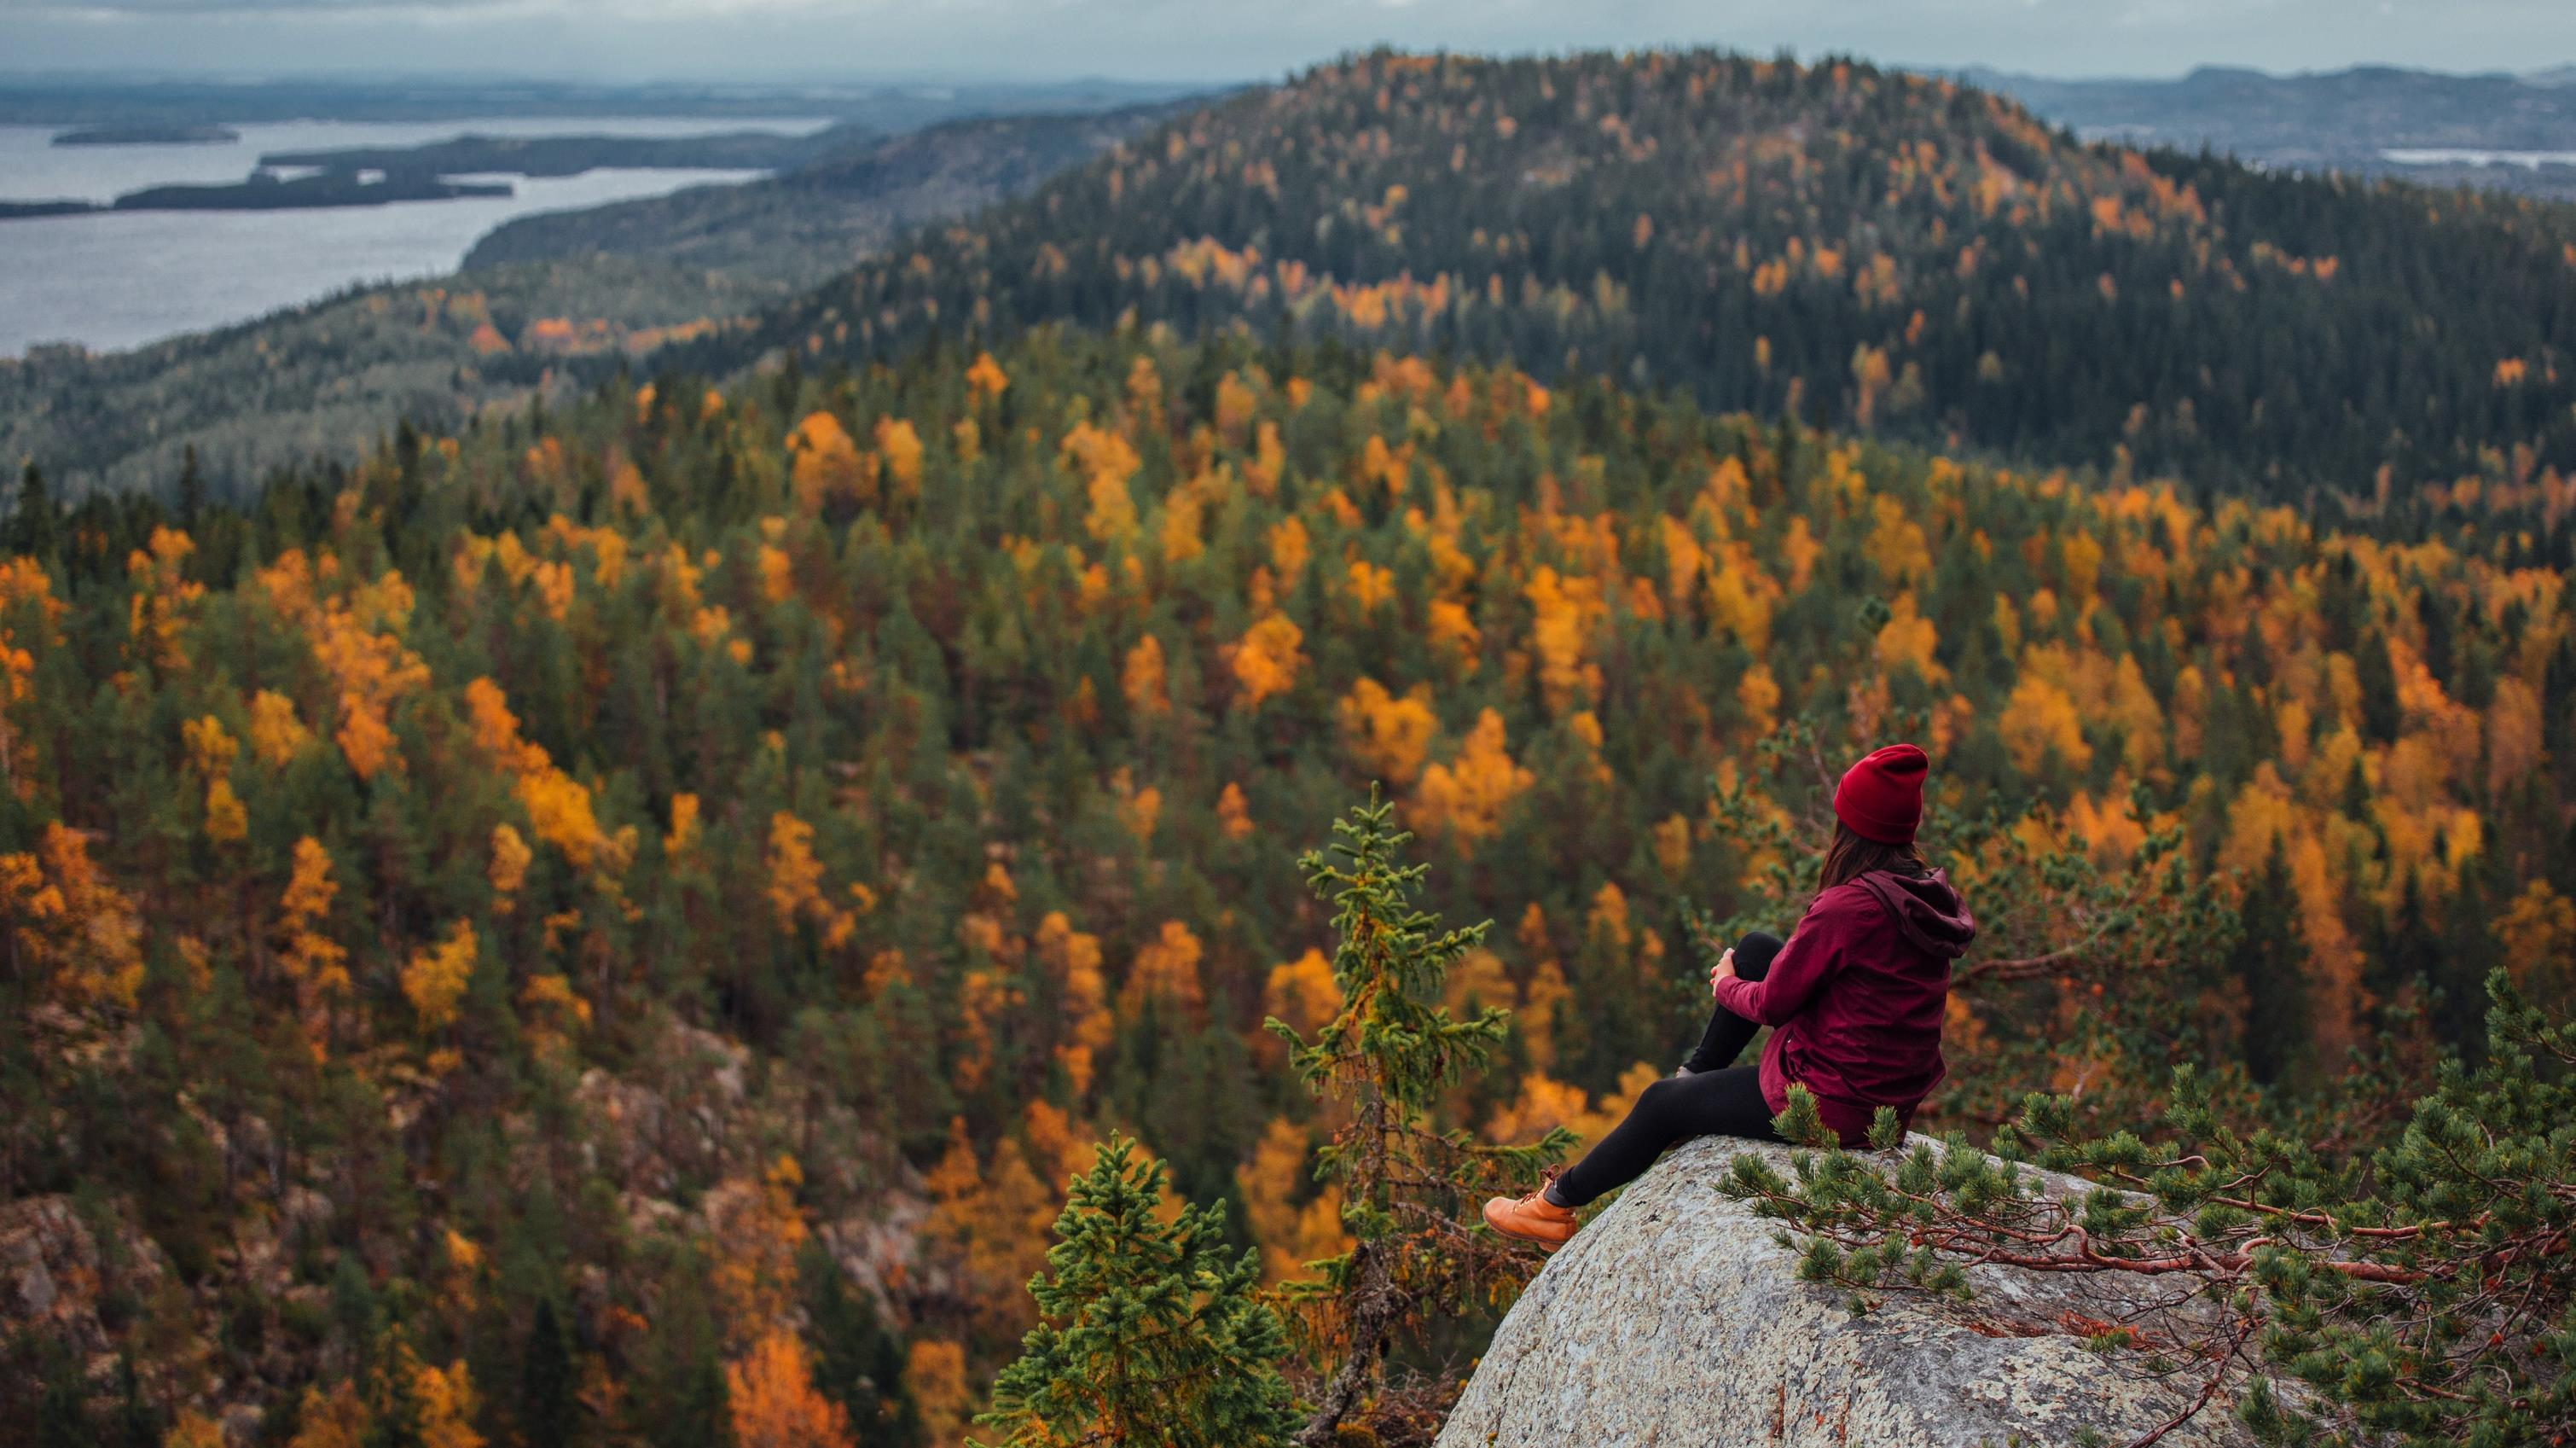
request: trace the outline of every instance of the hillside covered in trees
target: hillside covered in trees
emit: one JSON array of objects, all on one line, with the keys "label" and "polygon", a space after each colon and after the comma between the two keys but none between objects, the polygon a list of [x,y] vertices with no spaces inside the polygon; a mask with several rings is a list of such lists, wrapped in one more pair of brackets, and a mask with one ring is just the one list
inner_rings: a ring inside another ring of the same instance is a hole
[{"label": "hillside covered in trees", "polygon": [[1955,1003],[1942,1123],[1999,1122],[2026,1090],[2074,1085],[2110,1114],[2150,1109],[2172,1063],[2200,1061],[2239,1114],[2292,1117],[2329,1097],[2359,1134],[2441,1043],[2474,1045],[2473,981],[2494,960],[2562,999],[2569,924],[2570,483],[2498,477],[2415,505],[2410,540],[2328,531],[2289,512],[1892,450],[1635,393],[1399,356],[1042,332],[1016,347],[846,374],[787,373],[725,393],[670,375],[456,437],[409,436],[351,475],[281,480],[251,509],[172,517],[142,499],[10,523],[5,830],[11,1009],[0,1164],[19,1203],[58,1202],[100,1285],[58,1303],[64,1339],[133,1363],[144,1415],[260,1410],[278,1441],[388,1414],[452,1412],[495,1440],[699,1442],[797,1384],[939,1439],[1016,1337],[1059,1188],[1112,1125],[1133,1132],[1282,1276],[1339,1233],[1303,1168],[1318,1121],[1259,1021],[1310,1027],[1337,1007],[1318,915],[1291,862],[1374,780],[1427,844],[1435,906],[1498,927],[1452,978],[1459,998],[1515,1008],[1505,1063],[1444,1097],[1451,1119],[1498,1143],[1594,1132],[1685,1040],[1699,998],[1681,911],[1794,911],[1756,887],[1774,831],[1811,817],[1818,778],[1773,745],[1812,727],[1825,760],[1897,731],[1938,754],[1946,848],[1987,922]]},{"label": "hillside covered in trees", "polygon": [[693,188],[672,195],[517,218],[486,235],[466,257],[463,271],[482,272],[520,263],[625,255],[801,291],[837,275],[865,254],[925,223],[957,217],[1022,192],[1195,104],[1184,101],[1098,112],[986,117],[954,121],[838,149],[772,177],[735,186]]},{"label": "hillside covered in trees", "polygon": [[690,365],[719,372],[765,352],[886,357],[930,330],[1001,336],[1036,321],[1166,320],[1186,334],[1236,323],[1410,350],[1511,358],[1545,380],[1601,374],[1645,389],[1683,388],[1704,402],[2046,461],[2180,476],[2191,487],[2298,499],[2319,491],[2370,497],[2384,465],[2399,485],[2448,480],[2491,448],[2576,467],[2576,360],[2564,355],[2576,274],[2576,224],[2563,209],[2513,197],[2263,173],[2227,160],[2079,144],[2008,100],[1948,81],[1842,62],[1807,67],[1709,52],[1505,60],[1364,55],[1194,115],[978,220],[927,234],[796,303],[699,345]]},{"label": "hillside covered in trees", "polygon": [[[1424,1443],[1518,1269],[1479,1236],[1404,1261],[1414,1334],[1334,1316],[1369,1168],[1322,1146],[1400,1116],[1424,1157],[1530,1165],[1598,1134],[1684,1050],[1705,1010],[1701,947],[1803,906],[1831,778],[1858,749],[1901,735],[1935,756],[1930,844],[1980,918],[1945,1027],[1951,1075],[1920,1124],[1990,1137],[2054,1091],[2064,1129],[2119,1134],[2178,1104],[2226,1142],[2304,1141],[2357,1193],[2410,1136],[2410,1105],[2489,1053],[2479,986],[2492,969],[2550,1011],[2576,995],[2576,487],[2560,449],[2563,213],[2075,148],[1975,92],[1857,68],[1675,56],[1500,64],[1368,56],[1193,119],[973,222],[925,233],[804,305],[558,397],[398,431],[358,465],[285,471],[248,499],[94,493],[67,507],[28,474],[0,543],[0,1246],[24,1329],[0,1334],[0,1416],[52,1444],[955,1445],[987,1406],[1016,1442],[1045,1442],[1063,1395],[1022,1333],[1098,1287],[1104,1261],[1045,1255],[1111,1216],[1207,1281],[1207,1355],[1287,1374],[1228,1410],[1263,1430],[1356,1382],[1337,1432]],[[1343,991],[1367,909],[1398,909],[1386,828],[1411,830],[1422,904],[1469,933],[1383,969],[1440,999]],[[1474,1070],[1408,1060],[1327,1025],[1358,1009],[1476,1023]],[[1385,805],[1350,876],[1299,863],[1373,789]],[[2157,392],[2206,361],[2234,403]],[[2315,486],[2373,498],[2354,510],[2267,499]]]},{"label": "hillside covered in trees", "polygon": [[1084,113],[973,117],[888,136],[827,132],[841,142],[790,172],[737,185],[697,187],[652,200],[521,218],[485,236],[455,275],[367,287],[246,323],[110,355],[42,347],[25,359],[0,359],[0,455],[13,473],[30,460],[53,476],[59,496],[100,488],[177,494],[193,450],[199,484],[220,496],[248,495],[275,468],[360,458],[403,421],[449,429],[483,406],[519,407],[581,358],[629,358],[794,296],[917,224],[958,215],[1019,191],[1159,119],[1163,105]]}]

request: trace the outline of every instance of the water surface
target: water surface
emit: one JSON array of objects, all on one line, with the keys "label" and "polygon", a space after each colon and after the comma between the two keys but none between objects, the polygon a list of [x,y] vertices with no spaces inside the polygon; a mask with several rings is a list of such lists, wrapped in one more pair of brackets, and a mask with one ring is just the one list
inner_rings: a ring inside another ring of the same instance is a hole
[{"label": "water surface", "polygon": [[2501,164],[2519,165],[2535,171],[2546,165],[2576,165],[2576,151],[2558,150],[2498,150],[2455,148],[2386,148],[2380,153],[2383,159],[2400,165],[2430,165],[2463,164],[2478,167]]},{"label": "water surface", "polygon": [[[701,185],[739,182],[761,173],[726,170],[603,169],[563,178],[507,177],[517,193],[511,197],[394,203],[373,207],[227,212],[113,212],[0,222],[0,355],[18,355],[37,343],[69,340],[98,351],[130,347],[176,334],[228,325],[366,282],[420,277],[454,270],[474,241],[502,221],[535,212],[579,208]],[[303,122],[237,125],[241,142],[192,145],[52,147],[53,127],[0,126],[0,199],[108,199],[144,185],[242,180],[267,150],[423,144],[465,134],[681,136],[739,129],[807,133],[825,122],[686,118],[493,118],[431,123]]]}]

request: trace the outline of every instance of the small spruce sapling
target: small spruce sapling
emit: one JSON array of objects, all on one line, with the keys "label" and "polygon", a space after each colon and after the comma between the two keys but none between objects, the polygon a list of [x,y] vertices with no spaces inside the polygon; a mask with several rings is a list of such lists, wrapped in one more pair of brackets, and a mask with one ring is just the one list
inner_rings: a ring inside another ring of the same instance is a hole
[{"label": "small spruce sapling", "polygon": [[1373,796],[1334,824],[1335,845],[1301,859],[1311,889],[1336,905],[1333,974],[1344,1004],[1310,1041],[1274,1018],[1268,1026],[1291,1044],[1291,1064],[1311,1092],[1330,1101],[1338,1128],[1318,1154],[1316,1176],[1343,1188],[1343,1224],[1355,1241],[1348,1253],[1314,1264],[1321,1278],[1283,1289],[1315,1359],[1325,1364],[1318,1404],[1295,1440],[1306,1448],[1333,1442],[1344,1420],[1361,1414],[1396,1339],[1426,1324],[1506,1300],[1526,1281],[1532,1262],[1477,1224],[1475,1212],[1484,1194],[1526,1190],[1575,1140],[1560,1127],[1528,1147],[1493,1146],[1431,1123],[1437,1095],[1483,1066],[1507,1033],[1508,1013],[1491,1007],[1460,1021],[1439,1004],[1448,972],[1482,940],[1489,923],[1448,930],[1416,904],[1426,866],[1400,863],[1409,835],[1392,827],[1393,806]]},{"label": "small spruce sapling", "polygon": [[1043,1448],[1092,1443],[1148,1443],[1173,1448],[1264,1448],[1281,1443],[1297,1423],[1296,1407],[1279,1368],[1290,1349],[1280,1318],[1259,1296],[1258,1252],[1230,1253],[1225,1244],[1222,1208],[1213,1204],[1163,1219],[1164,1167],[1158,1160],[1138,1160],[1134,1141],[1117,1137],[1096,1147],[1093,1168],[1073,1180],[1044,1272],[1029,1284],[1043,1320],[1025,1335],[1023,1355],[996,1380],[992,1409],[976,1421],[1003,1433],[995,1448]]}]

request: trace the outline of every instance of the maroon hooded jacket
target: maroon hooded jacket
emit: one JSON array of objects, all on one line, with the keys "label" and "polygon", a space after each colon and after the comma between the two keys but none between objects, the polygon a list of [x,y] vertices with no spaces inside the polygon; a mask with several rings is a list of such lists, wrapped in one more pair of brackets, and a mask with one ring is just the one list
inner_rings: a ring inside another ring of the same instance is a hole
[{"label": "maroon hooded jacket", "polygon": [[1941,870],[1922,876],[1875,871],[1818,894],[1760,982],[1728,977],[1717,981],[1715,1001],[1743,1018],[1775,1028],[1760,1062],[1760,1086],[1773,1111],[1785,1110],[1789,1085],[1803,1085],[1816,1097],[1822,1118],[1849,1146],[1863,1142],[1878,1105],[1891,1106],[1905,1119],[1946,1074],[1940,1043],[1952,963],[1976,935],[1972,916]]}]

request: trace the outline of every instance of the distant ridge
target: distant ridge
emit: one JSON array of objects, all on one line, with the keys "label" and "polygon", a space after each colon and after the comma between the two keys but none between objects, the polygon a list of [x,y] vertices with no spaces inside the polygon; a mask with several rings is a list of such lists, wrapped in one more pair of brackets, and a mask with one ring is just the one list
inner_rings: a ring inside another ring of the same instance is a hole
[{"label": "distant ridge", "polygon": [[1188,100],[1093,113],[973,118],[892,136],[849,140],[786,174],[738,185],[690,188],[676,193],[573,212],[545,213],[514,219],[486,235],[469,253],[462,268],[471,274],[514,262],[628,256],[801,288],[819,282],[898,230],[920,222],[966,214],[979,206],[1018,194],[1054,174],[1203,102]]},{"label": "distant ridge", "polygon": [[2530,446],[2538,463],[2575,468],[2576,212],[2498,198],[2441,199],[2273,173],[2221,159],[2083,144],[2007,98],[1934,77],[1839,61],[1809,66],[1701,51],[1504,59],[1375,52],[1191,114],[968,224],[925,231],[804,298],[686,345],[669,363],[719,375],[792,356],[809,368],[887,360],[936,337],[1006,338],[1033,324],[1165,325],[1184,335],[1225,327],[1508,360],[1546,379],[1582,374],[1690,392],[1704,404],[1913,436],[2039,462],[2135,468],[2278,498],[2373,487],[2383,465],[2397,481],[2455,476],[2485,447]]},{"label": "distant ridge", "polygon": [[22,361],[0,360],[0,462],[11,474],[32,458],[66,491],[167,487],[191,447],[218,490],[244,490],[280,464],[353,457],[403,417],[427,426],[455,426],[481,406],[513,405],[581,355],[622,359],[664,337],[779,301],[848,266],[912,225],[953,217],[1023,190],[1168,116],[1172,103],[1106,113],[984,117],[897,135],[853,138],[800,170],[762,182],[694,188],[654,201],[527,217],[487,234],[457,275],[363,289],[220,330],[102,356],[49,347]]},{"label": "distant ridge", "polygon": [[2411,165],[2391,159],[2388,152],[2576,153],[2576,65],[2522,75],[2499,72],[2461,75],[2382,65],[2284,76],[2231,66],[2203,66],[2175,79],[2057,79],[1974,68],[1956,73],[1966,82],[2013,96],[2043,116],[2084,136],[2195,150],[2205,147],[2271,168],[2400,176],[2437,185],[2471,184],[2563,199],[2576,197],[2576,168],[2466,164],[2452,159]]},{"label": "distant ridge", "polygon": [[[2131,134],[2162,151],[2088,144],[2064,114],[1951,80],[1842,61],[1811,66],[1699,51],[1509,59],[1371,53],[1222,100],[1052,131],[984,121],[834,156],[779,182],[523,222],[487,238],[459,289],[513,294],[491,317],[406,299],[454,335],[391,328],[347,307],[117,358],[0,367],[0,455],[131,482],[174,477],[183,438],[238,478],[292,445],[367,437],[397,411],[432,420],[554,380],[639,368],[729,376],[760,365],[865,365],[942,338],[1003,339],[1031,326],[1230,328],[1511,361],[1543,379],[1593,375],[1691,393],[1707,405],[1885,433],[2037,463],[2176,476],[2198,488],[2294,499],[2458,476],[2490,449],[2528,447],[2532,465],[2576,469],[2576,212],[2499,197],[2437,196],[2287,175],[2316,165],[2215,159],[2150,121]],[[2090,94],[2313,96],[2515,95],[2546,139],[2576,96],[2510,79],[2370,71],[2286,80],[2216,69],[2176,82],[2032,82]],[[349,396],[346,361],[383,342],[411,369],[402,391]],[[2278,122],[2315,140],[2314,106]],[[973,206],[1031,185],[1035,191],[951,224]]]},{"label": "distant ridge", "polygon": [[245,81],[106,76],[72,77],[0,71],[0,124],[130,125],[297,120],[398,121],[468,120],[495,116],[534,117],[685,116],[754,119],[831,117],[891,132],[975,114],[1087,111],[1169,99],[1204,88],[1198,85],[1085,79],[947,86],[871,81],[805,86],[653,83],[607,84],[557,80],[463,79],[398,75]]}]

